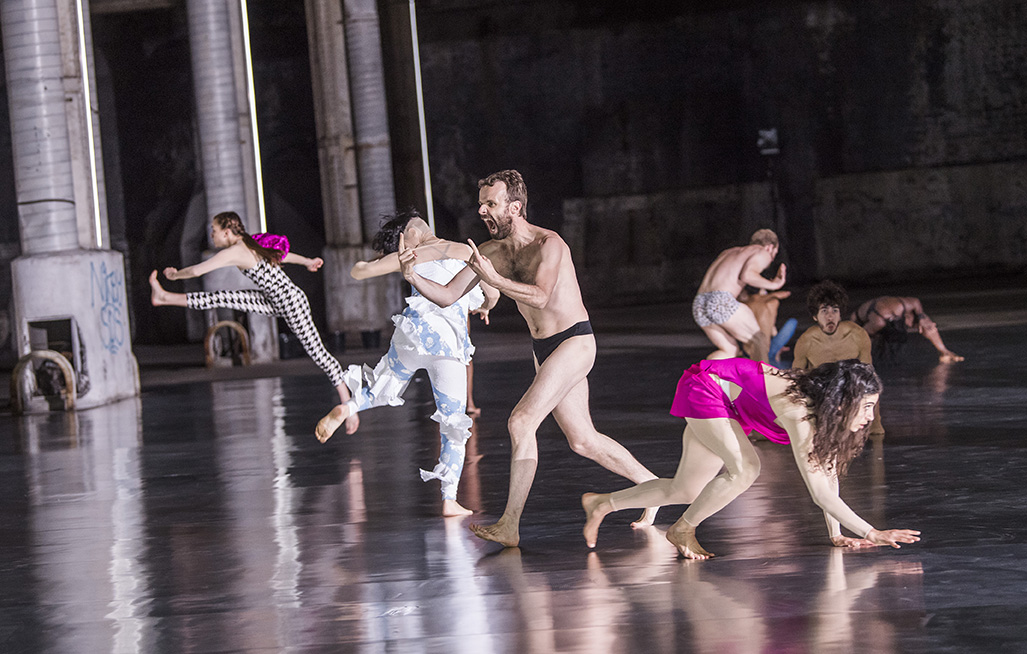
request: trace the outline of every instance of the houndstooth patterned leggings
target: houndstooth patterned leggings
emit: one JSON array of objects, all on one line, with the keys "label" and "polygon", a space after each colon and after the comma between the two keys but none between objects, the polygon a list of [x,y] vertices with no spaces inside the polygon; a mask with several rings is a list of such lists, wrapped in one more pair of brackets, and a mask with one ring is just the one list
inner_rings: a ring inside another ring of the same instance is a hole
[{"label": "houndstooth patterned leggings", "polygon": [[[278,274],[274,275],[275,270],[264,276],[247,275],[263,288],[264,282],[275,281],[280,285],[273,294],[260,290],[228,290],[186,293],[187,306],[192,309],[206,309],[223,308],[270,316],[279,316],[284,318],[289,328],[300,340],[306,352],[330,379],[334,387],[344,383],[341,365],[326,349],[312,320],[309,303],[305,293],[291,282],[280,269],[275,268]],[[285,279],[286,285],[281,283],[278,275]],[[257,268],[272,266],[262,263]],[[242,272],[249,273],[251,269]]]}]

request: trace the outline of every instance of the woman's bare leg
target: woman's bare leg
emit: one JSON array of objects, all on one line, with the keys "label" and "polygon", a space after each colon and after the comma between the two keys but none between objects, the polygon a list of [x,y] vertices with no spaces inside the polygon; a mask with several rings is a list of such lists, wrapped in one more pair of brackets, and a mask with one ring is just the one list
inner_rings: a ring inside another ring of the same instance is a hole
[{"label": "woman's bare leg", "polygon": [[472,515],[473,511],[460,505],[457,500],[443,499],[442,517],[455,517]]},{"label": "woman's bare leg", "polygon": [[[586,514],[586,523],[583,534],[589,547],[594,547],[597,539],[599,527],[605,515],[616,510],[673,504],[690,504],[723,467],[724,461],[696,438],[694,422],[711,422],[689,419],[682,436],[682,455],[674,478],[650,480],[618,492],[600,495],[589,493],[582,496],[582,504]],[[729,419],[717,419],[727,423]]]},{"label": "woman's bare leg", "polygon": [[686,558],[693,559],[704,560],[715,556],[700,546],[695,536],[695,526],[690,525],[682,516],[668,531],[666,536],[669,542],[675,546],[680,554]]},{"label": "woman's bare leg", "polygon": [[694,428],[695,437],[724,462],[725,470],[705,485],[679,520],[667,533],[668,540],[677,547],[681,554],[689,558],[707,558],[713,555],[700,547],[695,537],[695,529],[702,521],[722,509],[750,486],[760,473],[760,461],[746,433],[737,422],[723,418],[704,420],[689,420],[689,426]]},{"label": "woman's bare leg", "polygon": [[[350,412],[344,421],[346,427],[345,434],[352,434],[356,432],[359,427],[359,412]],[[348,388],[345,384],[340,384],[335,387],[340,399],[340,404],[344,404],[350,400],[352,396]],[[332,435],[329,434],[322,442]]]},{"label": "woman's bare leg", "polygon": [[187,305],[185,293],[179,293],[166,291],[160,284],[158,280],[158,273],[155,269],[149,276],[149,283],[151,287],[151,304],[154,306],[173,306],[186,307]]}]

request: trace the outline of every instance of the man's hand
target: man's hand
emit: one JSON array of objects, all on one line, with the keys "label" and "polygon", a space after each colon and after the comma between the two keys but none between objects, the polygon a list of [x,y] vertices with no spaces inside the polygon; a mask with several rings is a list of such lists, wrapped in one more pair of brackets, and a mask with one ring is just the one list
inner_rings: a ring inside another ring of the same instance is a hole
[{"label": "man's hand", "polygon": [[778,271],[776,275],[772,281],[777,286],[774,288],[779,288],[785,284],[786,278],[786,266],[783,262],[779,267]]},{"label": "man's hand", "polygon": [[472,249],[472,253],[468,260],[468,265],[482,281],[492,286],[496,287],[495,280],[500,278],[494,267],[489,259],[480,253],[473,241],[474,240],[468,239],[468,243]]},{"label": "man's hand", "polygon": [[163,271],[164,276],[169,280],[173,280],[177,279],[178,269],[174,267],[166,267]]},{"label": "man's hand", "polygon": [[486,325],[489,325],[489,309],[480,308],[471,311],[470,313],[477,315],[483,320]]}]

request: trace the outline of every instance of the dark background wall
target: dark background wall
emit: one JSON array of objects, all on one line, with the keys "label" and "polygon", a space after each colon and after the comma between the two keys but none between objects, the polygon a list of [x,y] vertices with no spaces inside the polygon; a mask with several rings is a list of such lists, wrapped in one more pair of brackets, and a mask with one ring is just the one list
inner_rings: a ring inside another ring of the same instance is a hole
[{"label": "dark background wall", "polygon": [[[436,219],[441,236],[486,238],[476,215],[477,178],[509,166],[523,171],[530,190],[530,220],[562,231],[572,245],[590,304],[688,296],[718,250],[745,241],[756,227],[777,226],[795,283],[831,276],[855,286],[891,280],[1023,273],[1027,250],[1027,0],[900,0],[647,2],[543,0],[418,0],[417,5]],[[93,16],[94,44],[110,75],[109,94],[101,99],[104,146],[119,153],[124,210],[122,246],[127,253],[137,343],[184,340],[183,312],[152,312],[144,279],[150,269],[178,264],[177,234],[199,179],[184,2],[170,9]],[[325,244],[303,0],[250,0],[249,6],[269,229],[287,234],[301,253],[317,254]],[[424,207],[406,0],[380,0],[398,205]],[[19,253],[8,127],[0,135],[0,222],[0,253],[4,264]],[[319,275],[294,274],[311,296],[316,318],[323,328],[323,291]],[[758,129],[778,128],[782,152],[767,158],[755,148]],[[2,307],[9,304],[9,277],[1,278]],[[770,171],[776,183],[777,205],[771,203]]]},{"label": "dark background wall", "polygon": [[[602,279],[591,291],[614,301],[612,264],[630,277],[648,250],[657,268],[634,279],[626,290],[654,284],[664,293],[696,284],[703,268],[721,248],[744,241],[755,227],[780,225],[795,280],[834,275],[852,283],[1023,270],[1027,231],[1024,180],[1027,176],[1027,2],[1008,0],[988,2],[920,1],[636,3],[602,2],[418,2],[430,143],[439,213],[455,219],[464,233],[474,231],[474,180],[498,168],[516,167],[526,174],[533,220],[576,234],[581,263]],[[778,128],[782,153],[771,161],[755,148],[758,129]],[[773,165],[780,201],[778,221],[774,221],[766,175]],[[588,238],[605,227],[608,237]]]}]

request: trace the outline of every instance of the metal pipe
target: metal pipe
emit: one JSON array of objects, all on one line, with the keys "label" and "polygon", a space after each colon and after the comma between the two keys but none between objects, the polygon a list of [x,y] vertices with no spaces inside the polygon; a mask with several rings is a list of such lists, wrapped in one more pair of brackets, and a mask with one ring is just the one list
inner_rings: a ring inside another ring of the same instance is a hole
[{"label": "metal pipe", "polygon": [[90,185],[93,200],[92,204],[95,242],[97,248],[103,248],[103,223],[100,208],[98,175],[96,162],[97,156],[96,140],[94,136],[93,113],[93,92],[94,86],[91,82],[91,63],[87,53],[87,33],[83,8],[82,0],[75,0],[76,22],[78,33],[79,49],[78,53],[82,84],[83,106],[85,112],[86,136],[87,140],[90,180]]},{"label": "metal pipe", "polygon": [[395,200],[388,118],[384,79],[384,70],[377,7],[374,0],[344,0],[345,33],[350,76],[360,189],[361,210],[365,239],[369,240],[378,230],[381,215],[395,211]]},{"label": "metal pipe", "polygon": [[259,224],[259,232],[267,232],[267,224],[262,179],[262,169],[260,153],[256,107],[255,91],[247,7],[247,0],[239,0],[242,23],[242,30],[245,66],[246,72],[246,87],[249,109],[250,128],[252,137]]},{"label": "metal pipe", "polygon": [[416,18],[416,11],[415,0],[409,0],[413,63],[414,67],[416,95],[418,112],[424,182],[425,188],[426,214],[431,231],[435,234],[435,224],[433,206],[433,198],[430,174],[425,114],[423,98],[422,83],[419,49],[419,41]]}]

